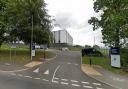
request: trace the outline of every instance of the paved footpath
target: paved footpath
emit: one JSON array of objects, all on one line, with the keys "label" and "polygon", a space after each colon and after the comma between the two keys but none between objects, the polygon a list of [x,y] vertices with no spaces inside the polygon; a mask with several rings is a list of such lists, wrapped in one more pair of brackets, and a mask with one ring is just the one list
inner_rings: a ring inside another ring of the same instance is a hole
[{"label": "paved footpath", "polygon": [[[83,71],[87,74],[93,78],[97,79],[97,80],[105,83],[118,89],[128,89],[128,77],[123,76],[115,74],[106,70],[99,66],[96,66],[92,65],[94,66],[86,65],[82,65]],[[86,70],[88,71],[85,71]]]},{"label": "paved footpath", "polygon": [[62,52],[58,54],[58,55],[55,59],[44,63],[39,66],[35,67],[32,68],[24,71],[14,72],[9,73],[7,72],[0,72],[0,89],[116,89],[108,85],[94,79],[85,74],[81,69],[81,54],[80,52],[62,51]]}]

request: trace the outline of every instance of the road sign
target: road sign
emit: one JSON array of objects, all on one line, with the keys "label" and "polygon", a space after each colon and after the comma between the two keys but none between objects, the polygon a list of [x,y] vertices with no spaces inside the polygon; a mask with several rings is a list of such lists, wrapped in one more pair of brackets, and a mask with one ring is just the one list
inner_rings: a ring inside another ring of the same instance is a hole
[{"label": "road sign", "polygon": [[111,66],[120,68],[121,67],[120,60],[120,49],[117,47],[113,47],[110,49],[111,53]]},{"label": "road sign", "polygon": [[35,45],[33,43],[32,48],[32,56],[35,56]]}]

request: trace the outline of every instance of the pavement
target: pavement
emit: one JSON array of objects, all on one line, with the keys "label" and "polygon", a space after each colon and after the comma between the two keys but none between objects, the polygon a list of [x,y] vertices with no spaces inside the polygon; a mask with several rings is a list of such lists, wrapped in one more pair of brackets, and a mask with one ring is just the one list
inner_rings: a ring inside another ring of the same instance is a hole
[{"label": "pavement", "polygon": [[[99,81],[91,77],[84,73],[81,69],[81,54],[80,52],[62,51],[52,60],[45,62],[37,66],[30,68],[26,70],[13,72],[4,72],[0,71],[0,89],[117,89],[113,87]],[[11,64],[10,67],[11,69]]]},{"label": "pavement", "polygon": [[[128,89],[128,77],[119,75],[106,70],[99,66],[93,65],[94,66],[86,65],[82,65],[82,69],[86,74],[95,79],[109,85],[118,89]],[[87,70],[89,71],[84,71]]]}]

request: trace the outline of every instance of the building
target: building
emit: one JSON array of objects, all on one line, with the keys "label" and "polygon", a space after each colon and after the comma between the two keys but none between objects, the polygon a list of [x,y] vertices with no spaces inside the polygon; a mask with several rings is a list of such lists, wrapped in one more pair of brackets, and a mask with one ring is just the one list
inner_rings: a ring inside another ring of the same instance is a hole
[{"label": "building", "polygon": [[73,39],[71,35],[65,30],[57,30],[59,31],[55,31],[51,32],[53,33],[54,41],[54,43],[65,43],[69,45],[73,45]]}]

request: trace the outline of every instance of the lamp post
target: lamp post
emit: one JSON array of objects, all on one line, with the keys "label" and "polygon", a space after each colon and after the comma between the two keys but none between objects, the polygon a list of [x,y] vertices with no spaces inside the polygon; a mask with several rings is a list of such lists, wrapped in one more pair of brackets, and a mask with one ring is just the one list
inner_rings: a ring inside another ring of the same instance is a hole
[{"label": "lamp post", "polygon": [[31,21],[32,25],[31,36],[31,62],[33,58],[32,52],[33,42],[33,13],[31,19],[32,23]]}]

